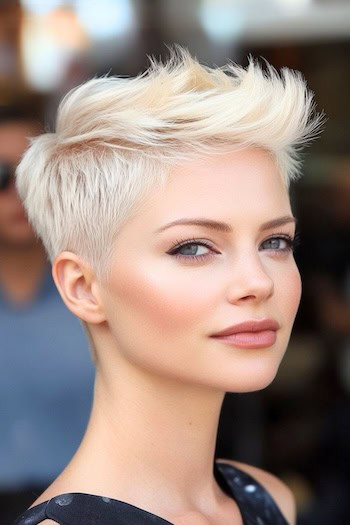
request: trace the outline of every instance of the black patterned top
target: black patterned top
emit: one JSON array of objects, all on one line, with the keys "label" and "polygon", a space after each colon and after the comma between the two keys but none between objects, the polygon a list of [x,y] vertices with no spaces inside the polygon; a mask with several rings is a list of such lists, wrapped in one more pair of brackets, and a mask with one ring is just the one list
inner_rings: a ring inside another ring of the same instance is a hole
[{"label": "black patterned top", "polygon": [[[124,502],[106,497],[80,493],[67,493],[53,498],[26,511],[23,515],[19,517],[13,525],[38,525],[46,519],[50,519],[61,525],[172,525],[170,522],[149,512]],[[271,496],[252,476],[227,463],[217,462],[214,469],[217,480],[222,489],[235,500],[241,513],[244,525],[289,525]]]}]

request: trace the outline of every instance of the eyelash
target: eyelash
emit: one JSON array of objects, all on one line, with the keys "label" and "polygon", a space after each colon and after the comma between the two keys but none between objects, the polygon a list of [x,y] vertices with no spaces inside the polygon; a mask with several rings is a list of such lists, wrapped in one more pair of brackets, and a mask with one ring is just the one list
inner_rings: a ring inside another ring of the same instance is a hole
[{"label": "eyelash", "polygon": [[[166,253],[177,258],[182,259],[187,261],[191,260],[202,261],[215,254],[219,254],[220,252],[214,249],[213,245],[207,241],[193,238],[192,239],[180,240],[176,241],[176,244]],[[297,232],[294,237],[289,236],[284,233],[279,233],[271,236],[264,240],[262,244],[270,240],[281,239],[287,242],[287,247],[285,248],[274,250],[269,250],[278,254],[282,253],[293,252],[300,241],[300,237]],[[206,254],[198,255],[184,255],[179,253],[179,251],[183,246],[194,245],[203,246],[211,250],[211,252]]]},{"label": "eyelash", "polygon": [[[176,241],[176,244],[166,253],[180,259],[185,259],[186,261],[191,260],[203,260],[214,255],[220,253],[214,249],[213,245],[207,241],[193,238],[189,239]],[[182,248],[189,245],[194,245],[203,246],[211,250],[211,252],[206,254],[198,255],[184,255],[177,252]]]},{"label": "eyelash", "polygon": [[295,249],[298,245],[300,241],[300,237],[299,233],[296,233],[293,237],[287,234],[283,233],[276,233],[262,242],[262,244],[270,240],[280,239],[285,240],[287,244],[286,248],[279,249],[275,250],[271,249],[271,251],[273,251],[277,253],[281,253],[294,252]]}]

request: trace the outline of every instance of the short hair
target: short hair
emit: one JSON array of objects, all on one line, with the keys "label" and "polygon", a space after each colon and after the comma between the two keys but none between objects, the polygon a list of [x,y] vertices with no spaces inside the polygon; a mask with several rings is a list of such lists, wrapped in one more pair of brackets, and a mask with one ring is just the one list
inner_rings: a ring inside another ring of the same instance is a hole
[{"label": "short hair", "polygon": [[176,46],[165,63],[150,58],[150,69],[134,78],[105,77],[92,79],[74,89],[63,98],[58,110],[55,133],[46,133],[34,139],[19,166],[17,173],[17,187],[34,229],[42,240],[52,261],[63,250],[74,251],[91,265],[100,276],[108,272],[108,261],[112,254],[116,234],[142,197],[153,185],[164,181],[170,167],[197,156],[212,155],[237,148],[258,147],[270,151],[276,161],[286,186],[298,176],[300,166],[299,147],[317,134],[321,117],[314,113],[313,97],[300,73],[285,68],[279,73],[268,63],[261,65],[251,57],[246,68],[231,62],[221,68],[212,68],[202,65],[185,50]]}]

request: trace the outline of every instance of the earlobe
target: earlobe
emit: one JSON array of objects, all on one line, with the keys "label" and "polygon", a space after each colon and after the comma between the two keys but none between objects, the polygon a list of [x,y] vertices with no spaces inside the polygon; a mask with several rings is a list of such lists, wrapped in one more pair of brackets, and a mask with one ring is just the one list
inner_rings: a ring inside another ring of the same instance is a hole
[{"label": "earlobe", "polygon": [[98,285],[95,274],[91,267],[82,260],[76,254],[66,251],[60,254],[54,262],[52,270],[54,281],[63,300],[71,312],[85,322],[93,324],[98,324],[105,321],[104,310],[98,292]]}]

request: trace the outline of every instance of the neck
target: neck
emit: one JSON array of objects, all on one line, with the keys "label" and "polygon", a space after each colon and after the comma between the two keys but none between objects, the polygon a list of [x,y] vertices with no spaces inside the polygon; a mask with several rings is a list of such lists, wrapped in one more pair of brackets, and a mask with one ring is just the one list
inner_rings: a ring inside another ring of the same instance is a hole
[{"label": "neck", "polygon": [[[89,427],[81,447],[74,461],[89,471],[94,471],[94,482],[110,485],[103,487],[94,486],[92,490],[104,493],[113,486],[124,485],[123,497],[130,499],[130,494],[139,493],[135,484],[140,483],[140,493],[144,488],[146,479],[150,491],[160,491],[168,501],[170,494],[180,494],[187,499],[197,499],[215,493],[213,474],[213,465],[218,421],[224,393],[158,378],[130,368],[124,370],[117,366],[114,379],[112,372],[107,376],[98,370],[95,388],[95,400]],[[96,455],[96,443],[99,443],[99,451]],[[127,472],[125,479],[119,479]]]},{"label": "neck", "polygon": [[0,285],[4,290],[10,301],[20,304],[29,301],[36,293],[41,281],[47,262],[44,250],[40,243],[35,242],[24,246],[9,245],[4,243],[0,243]]}]

